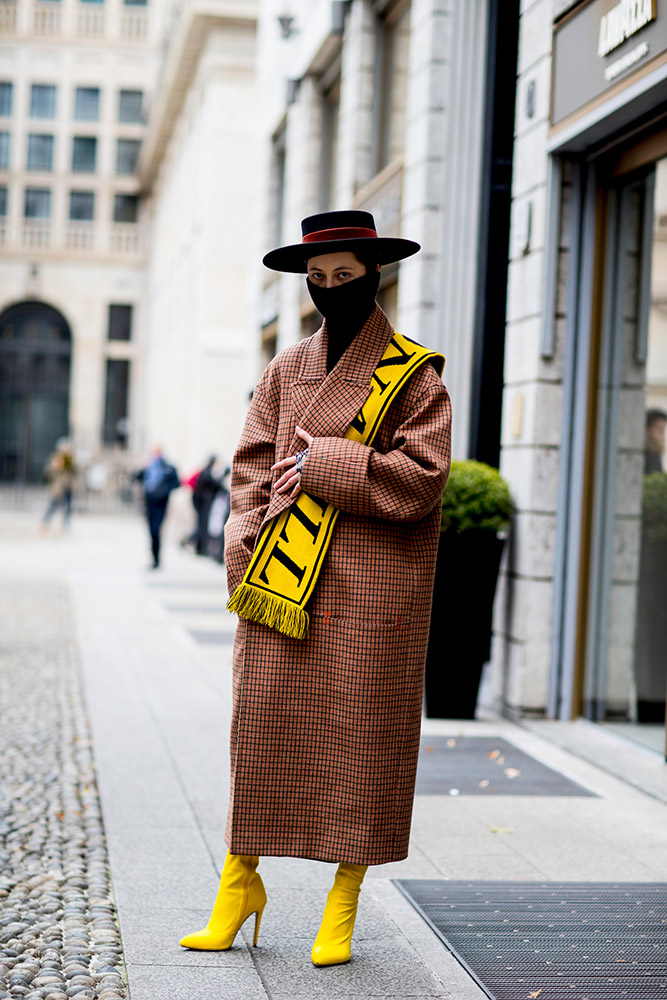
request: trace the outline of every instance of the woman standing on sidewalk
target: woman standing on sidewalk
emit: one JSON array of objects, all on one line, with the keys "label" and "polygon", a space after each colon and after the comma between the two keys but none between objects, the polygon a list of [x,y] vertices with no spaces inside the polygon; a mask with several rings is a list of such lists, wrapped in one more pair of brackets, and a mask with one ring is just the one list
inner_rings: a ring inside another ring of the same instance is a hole
[{"label": "woman standing on sidewalk", "polygon": [[272,250],[263,262],[275,270],[308,274],[307,287],[325,322],[314,336],[286,349],[271,362],[256,388],[232,469],[231,514],[225,533],[230,608],[240,615],[235,641],[231,751],[231,791],[226,840],[229,848],[213,913],[207,927],[182,939],[182,946],[213,951],[229,948],[242,922],[255,913],[255,943],[267,895],[256,869],[261,854],[299,857],[340,863],[311,954],[316,966],[348,962],[359,891],[367,866],[402,860],[407,856],[421,718],[423,675],[440,516],[439,507],[449,468],[451,406],[440,376],[445,359],[396,333],[376,301],[381,265],[408,257],[420,248],[411,240],[378,238],[371,214],[351,211],[324,213],[302,221],[303,243]]}]

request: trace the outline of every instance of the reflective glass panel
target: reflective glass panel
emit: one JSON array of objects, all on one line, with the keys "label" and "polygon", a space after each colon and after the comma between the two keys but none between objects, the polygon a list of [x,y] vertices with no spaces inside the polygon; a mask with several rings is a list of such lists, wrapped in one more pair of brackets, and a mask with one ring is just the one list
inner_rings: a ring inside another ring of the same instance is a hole
[{"label": "reflective glass panel", "polygon": [[31,88],[30,109],[30,116],[40,118],[54,118],[56,111],[56,89],[55,85],[32,84]]},{"label": "reflective glass panel", "polygon": [[75,172],[94,172],[96,168],[97,139],[93,137],[74,137],[73,141],[72,164],[72,170]]},{"label": "reflective glass panel", "polygon": [[24,212],[26,218],[39,219],[46,219],[50,218],[51,210],[51,190],[42,188],[27,188],[25,192],[25,203]]},{"label": "reflective glass panel", "polygon": [[4,82],[0,82],[0,116],[7,116],[11,115],[12,111],[13,85],[11,82]]},{"label": "reflective glass panel", "polygon": [[0,131],[0,169],[8,169],[10,162],[10,145],[11,147],[10,133],[6,131]]},{"label": "reflective glass panel", "polygon": [[118,139],[117,146],[116,173],[122,175],[130,175],[135,172],[140,150],[141,144],[139,140],[125,139]]},{"label": "reflective glass panel", "polygon": [[27,161],[27,169],[35,171],[52,171],[53,161],[54,136],[50,135],[33,134],[29,134],[28,138]]},{"label": "reflective glass panel", "polygon": [[94,209],[95,197],[94,192],[82,191],[71,191],[70,196],[69,219],[77,221],[92,221],[94,218]]},{"label": "reflective glass panel", "polygon": [[75,93],[75,119],[82,121],[97,121],[99,117],[99,108],[100,92],[99,88],[93,87],[77,87]]}]

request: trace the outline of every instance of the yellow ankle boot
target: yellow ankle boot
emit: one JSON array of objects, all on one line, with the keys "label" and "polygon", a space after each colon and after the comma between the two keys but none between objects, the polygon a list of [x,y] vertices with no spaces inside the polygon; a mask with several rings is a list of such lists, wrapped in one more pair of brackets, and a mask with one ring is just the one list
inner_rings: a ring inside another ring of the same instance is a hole
[{"label": "yellow ankle boot", "polygon": [[260,923],[267,898],[261,877],[255,872],[260,859],[256,856],[231,855],[228,851],[221,877],[220,885],[212,914],[206,927],[200,931],[185,936],[180,942],[183,947],[200,950],[225,950],[230,948],[241,926],[251,914],[255,913],[255,927],[253,944],[257,945]]},{"label": "yellow ankle boot", "polygon": [[351,956],[351,940],[354,927],[361,885],[368,866],[341,863],[337,870],[333,886],[328,895],[321,925],[315,940],[311,954],[313,964],[320,966],[336,965],[348,962]]}]

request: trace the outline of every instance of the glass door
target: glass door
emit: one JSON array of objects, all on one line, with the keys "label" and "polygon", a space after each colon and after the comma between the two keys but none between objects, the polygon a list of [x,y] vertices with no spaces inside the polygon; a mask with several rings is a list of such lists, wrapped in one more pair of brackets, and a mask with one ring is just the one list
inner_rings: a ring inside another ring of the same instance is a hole
[{"label": "glass door", "polygon": [[584,714],[659,752],[665,752],[665,704],[667,692],[667,464],[665,432],[667,427],[667,158],[608,188],[600,346],[596,382],[596,437],[591,544],[591,565],[584,690]]}]

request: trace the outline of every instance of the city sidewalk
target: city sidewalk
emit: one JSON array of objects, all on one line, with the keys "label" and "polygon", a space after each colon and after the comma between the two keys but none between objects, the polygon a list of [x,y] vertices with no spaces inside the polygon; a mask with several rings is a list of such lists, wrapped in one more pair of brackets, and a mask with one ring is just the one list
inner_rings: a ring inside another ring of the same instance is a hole
[{"label": "city sidewalk", "polygon": [[228,735],[234,619],[227,614],[224,571],[216,564],[167,545],[164,569],[150,574],[145,529],[139,518],[90,516],[75,519],[70,533],[38,534],[34,513],[0,513],[0,591],[52,581],[68,589],[74,613],[77,644],[93,738],[93,748],[131,1000],[301,1000],[359,998],[483,998],[484,993],[401,894],[391,879],[494,879],[532,881],[667,881],[667,770],[659,757],[591,725],[542,723],[520,726],[492,718],[472,723],[427,720],[424,725],[424,754],[444,736],[453,747],[461,737],[486,736],[506,741],[595,794],[567,796],[470,794],[454,786],[416,796],[411,857],[399,864],[371,869],[362,893],[350,965],[320,970],[310,964],[310,950],[334,866],[289,859],[262,859],[261,870],[269,896],[258,948],[250,947],[251,920],[228,953],[195,953],[179,948],[179,936],[207,922],[225,852],[223,837],[228,781]]}]

